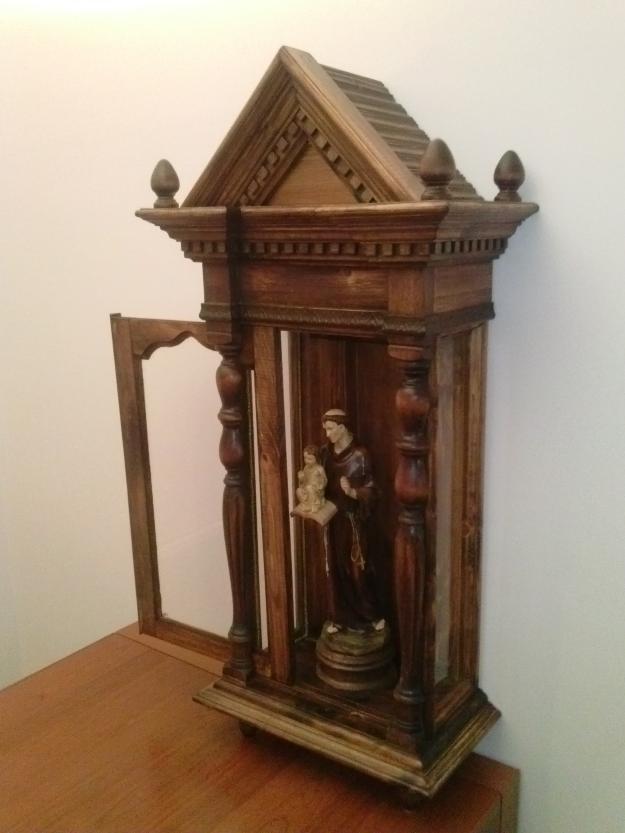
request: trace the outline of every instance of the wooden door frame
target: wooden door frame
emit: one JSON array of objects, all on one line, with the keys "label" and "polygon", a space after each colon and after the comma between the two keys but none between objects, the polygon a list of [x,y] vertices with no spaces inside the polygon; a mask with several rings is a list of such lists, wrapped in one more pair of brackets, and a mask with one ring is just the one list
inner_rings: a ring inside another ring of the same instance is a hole
[{"label": "wooden door frame", "polygon": [[115,363],[127,485],[139,628],[141,632],[202,653],[224,662],[230,656],[230,645],[227,638],[166,617],[162,612],[149,450],[142,361],[148,360],[158,348],[178,345],[190,337],[206,348],[216,350],[205,323],[184,321],[122,317],[119,313],[110,316]]}]

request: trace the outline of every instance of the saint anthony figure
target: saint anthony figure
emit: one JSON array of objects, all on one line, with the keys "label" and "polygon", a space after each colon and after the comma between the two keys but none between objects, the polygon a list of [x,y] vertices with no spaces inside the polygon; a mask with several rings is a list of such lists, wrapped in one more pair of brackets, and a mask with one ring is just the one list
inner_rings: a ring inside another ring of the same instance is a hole
[{"label": "saint anthony figure", "polygon": [[375,590],[373,571],[367,549],[366,522],[373,509],[377,491],[373,479],[368,450],[356,443],[350,430],[346,413],[338,409],[331,409],[323,415],[322,424],[329,442],[320,449],[320,459],[327,476],[326,496],[339,510],[324,530],[326,557],[328,620],[326,631],[331,634],[343,628],[358,631],[374,630],[381,631],[385,628]]}]

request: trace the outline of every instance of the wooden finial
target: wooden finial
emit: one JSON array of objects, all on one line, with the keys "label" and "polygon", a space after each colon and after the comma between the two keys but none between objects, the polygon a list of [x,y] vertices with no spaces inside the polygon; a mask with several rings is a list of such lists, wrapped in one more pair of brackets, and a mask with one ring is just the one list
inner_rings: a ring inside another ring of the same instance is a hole
[{"label": "wooden finial", "polygon": [[451,193],[448,187],[456,172],[455,161],[449,148],[443,140],[438,138],[430,141],[421,161],[419,174],[426,186],[422,196],[422,200],[435,199],[451,199]]},{"label": "wooden finial", "polygon": [[495,196],[495,201],[516,202],[521,202],[521,197],[517,192],[524,181],[525,177],[525,173],[523,165],[519,157],[516,152],[512,150],[508,150],[501,158],[494,172],[494,180],[499,189],[499,193]]},{"label": "wooden finial", "polygon": [[169,161],[165,159],[161,159],[155,167],[151,177],[151,188],[158,197],[154,203],[154,208],[178,208],[178,203],[174,197],[180,186],[179,179],[173,167]]}]

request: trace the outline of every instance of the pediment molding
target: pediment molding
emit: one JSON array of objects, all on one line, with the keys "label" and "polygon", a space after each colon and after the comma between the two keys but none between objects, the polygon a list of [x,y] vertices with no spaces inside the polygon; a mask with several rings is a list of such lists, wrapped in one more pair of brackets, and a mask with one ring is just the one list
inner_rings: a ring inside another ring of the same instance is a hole
[{"label": "pediment molding", "polygon": [[354,170],[354,166],[340,153],[336,146],[318,126],[313,119],[302,107],[298,107],[271,144],[270,148],[235,200],[236,205],[244,206],[265,205],[273,193],[293,166],[306,146],[313,147],[325,161],[329,168],[348,188],[358,203],[374,203],[378,202],[370,185]]},{"label": "pediment molding", "polygon": [[233,126],[183,203],[183,207],[262,205],[288,171],[307,141],[315,147],[337,176],[343,179],[359,203],[410,201],[420,200],[424,185],[390,148],[325,70],[307,53],[283,47],[279,52]]},{"label": "pediment molding", "polygon": [[272,142],[266,154],[246,183],[235,201],[235,205],[261,205],[266,203],[269,197],[287,173],[307,143],[307,137],[298,118],[299,109],[287,118],[285,125]]}]

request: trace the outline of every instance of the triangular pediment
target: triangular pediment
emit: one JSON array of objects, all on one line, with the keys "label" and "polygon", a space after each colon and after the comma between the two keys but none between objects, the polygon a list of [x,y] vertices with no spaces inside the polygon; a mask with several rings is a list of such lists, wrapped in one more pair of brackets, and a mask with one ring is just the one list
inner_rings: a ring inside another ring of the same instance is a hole
[{"label": "triangular pediment", "polygon": [[299,156],[280,181],[274,178],[275,185],[263,201],[266,205],[300,207],[316,205],[341,205],[359,203],[354,190],[344,178],[340,176],[317,148],[312,143],[306,142]]},{"label": "triangular pediment", "polygon": [[[282,47],[235,123],[184,202],[183,206],[292,205],[407,202],[419,201],[425,187],[418,175],[418,166],[429,138],[395,101],[381,82],[321,66],[309,54],[286,47]],[[474,189],[458,174],[450,184],[455,198],[478,198]]]}]

